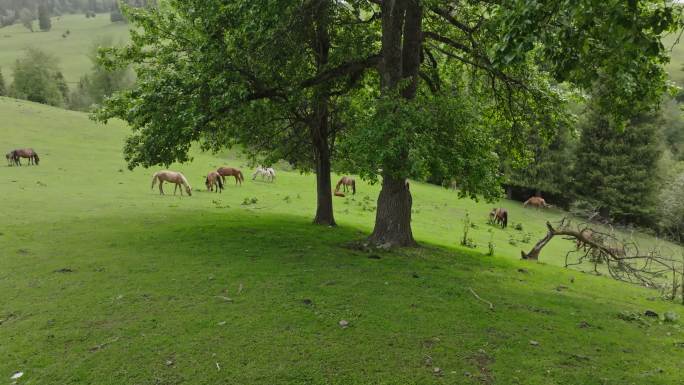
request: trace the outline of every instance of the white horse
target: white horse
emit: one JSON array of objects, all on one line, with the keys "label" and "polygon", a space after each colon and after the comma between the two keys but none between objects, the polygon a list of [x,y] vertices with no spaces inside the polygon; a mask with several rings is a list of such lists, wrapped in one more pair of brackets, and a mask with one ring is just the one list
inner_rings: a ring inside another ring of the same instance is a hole
[{"label": "white horse", "polygon": [[159,187],[160,195],[164,195],[162,185],[164,181],[175,184],[174,195],[176,194],[176,191],[180,185],[182,185],[181,192],[181,197],[183,194],[183,187],[189,196],[192,195],[191,191],[192,189],[188,182],[186,178],[182,173],[166,170],[156,172],[153,176],[151,188],[154,188],[156,182],[159,181]]},{"label": "white horse", "polygon": [[271,168],[258,167],[254,173],[253,174],[252,180],[255,180],[257,176],[261,176],[261,177],[263,181],[265,177],[266,178],[271,182],[273,182],[275,178],[275,169]]}]

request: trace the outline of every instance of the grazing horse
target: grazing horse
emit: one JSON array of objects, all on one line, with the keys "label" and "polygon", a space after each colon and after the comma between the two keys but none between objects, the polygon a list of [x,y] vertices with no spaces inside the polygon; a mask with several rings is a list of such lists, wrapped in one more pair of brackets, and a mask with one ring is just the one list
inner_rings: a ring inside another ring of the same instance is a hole
[{"label": "grazing horse", "polygon": [[502,228],[506,228],[507,226],[508,214],[506,209],[504,208],[493,208],[489,214],[490,222],[494,224],[499,224]]},{"label": "grazing horse", "polygon": [[28,158],[30,164],[38,165],[40,160],[38,154],[31,148],[25,148],[23,149],[16,149],[12,151],[14,158],[15,164],[21,166],[20,158]]},{"label": "grazing horse", "polygon": [[180,185],[181,187],[181,197],[183,194],[183,187],[189,196],[192,196],[191,190],[192,190],[186,178],[182,173],[167,170],[163,170],[155,173],[153,176],[151,188],[154,188],[156,182],[159,181],[159,187],[160,195],[164,195],[162,187],[163,182],[175,183],[174,194],[176,194],[176,191]]},{"label": "grazing horse", "polygon": [[523,207],[527,207],[528,204],[537,208],[545,208],[550,206],[545,201],[542,197],[533,196],[523,203]]},{"label": "grazing horse", "polygon": [[214,191],[214,187],[216,186],[216,192],[221,192],[224,188],[224,186],[221,177],[219,173],[215,171],[210,171],[212,172],[209,172],[205,180],[205,187],[206,185],[208,191]]},{"label": "grazing horse", "polygon": [[261,175],[261,177],[263,181],[265,177],[266,178],[271,182],[273,182],[275,178],[275,169],[271,168],[258,167],[252,176],[252,180],[255,180],[257,176]]},{"label": "grazing horse", "polygon": [[242,173],[239,169],[230,167],[224,167],[226,166],[222,167],[221,167],[216,170],[219,175],[220,175],[224,185],[225,185],[225,177],[228,176],[232,176],[235,178],[235,182],[236,186],[240,182],[240,186],[244,180],[243,174]]},{"label": "grazing horse", "polygon": [[343,176],[338,182],[335,189],[335,192],[338,192],[341,186],[343,187],[343,191],[346,192],[348,191],[348,186],[351,186],[353,196],[356,192],[355,185],[355,180],[352,178],[347,176]]}]

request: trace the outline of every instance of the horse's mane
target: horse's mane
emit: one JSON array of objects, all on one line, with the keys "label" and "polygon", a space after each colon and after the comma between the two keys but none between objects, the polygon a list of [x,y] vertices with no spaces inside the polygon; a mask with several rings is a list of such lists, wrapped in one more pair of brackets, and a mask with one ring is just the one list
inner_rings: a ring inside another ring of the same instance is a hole
[{"label": "horse's mane", "polygon": [[183,184],[187,186],[187,187],[191,187],[187,179],[183,174],[179,172],[178,174],[179,174],[182,180]]}]

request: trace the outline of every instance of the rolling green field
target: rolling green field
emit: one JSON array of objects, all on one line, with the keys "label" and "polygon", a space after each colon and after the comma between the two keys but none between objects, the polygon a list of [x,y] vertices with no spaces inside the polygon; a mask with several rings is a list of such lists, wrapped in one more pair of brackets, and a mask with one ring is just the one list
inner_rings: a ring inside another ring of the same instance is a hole
[{"label": "rolling green field", "polygon": [[[59,59],[58,63],[69,86],[73,87],[81,77],[90,71],[92,64],[88,56],[92,46],[103,38],[110,38],[112,42],[125,42],[128,38],[128,25],[123,23],[111,23],[109,14],[99,14],[94,18],[86,18],[82,13],[72,15],[65,15],[52,18],[52,29],[48,32],[39,32],[37,21],[33,23],[35,32],[30,31],[20,24],[0,28],[0,69],[8,83],[12,81],[14,64],[27,48],[32,47],[39,48],[54,55]],[[61,37],[67,30],[71,32],[66,38]]]},{"label": "rolling green field", "polygon": [[[192,163],[170,167],[185,173],[195,190],[192,197],[174,196],[169,186],[165,197],[150,189],[152,170],[127,171],[120,150],[128,129],[122,124],[97,125],[83,114],[0,97],[0,142],[5,149],[32,145],[42,157],[40,167],[0,167],[2,220],[0,226],[0,376],[7,381],[17,370],[24,373],[18,384],[571,384],[683,384],[684,334],[681,324],[640,316],[647,309],[684,315],[683,306],[656,299],[657,292],[557,267],[571,242],[554,239],[537,264],[518,260],[526,232],[533,242],[544,234],[544,220],[558,220],[563,213],[523,209],[517,202],[499,202],[510,210],[512,224],[521,223],[524,231],[497,229],[485,223],[490,204],[457,199],[455,192],[419,183],[411,184],[414,200],[414,232],[422,248],[385,252],[366,252],[353,247],[351,242],[362,240],[372,227],[378,187],[359,183],[357,196],[334,201],[338,228],[311,226],[315,202],[314,177],[279,168],[276,183],[247,180],[243,186],[229,185],[221,195],[204,191],[203,176],[222,163],[250,169],[235,153],[214,155],[197,153]],[[466,210],[476,225],[470,232],[478,247],[473,250],[457,246]],[[497,249],[494,257],[485,256],[491,235]]]}]

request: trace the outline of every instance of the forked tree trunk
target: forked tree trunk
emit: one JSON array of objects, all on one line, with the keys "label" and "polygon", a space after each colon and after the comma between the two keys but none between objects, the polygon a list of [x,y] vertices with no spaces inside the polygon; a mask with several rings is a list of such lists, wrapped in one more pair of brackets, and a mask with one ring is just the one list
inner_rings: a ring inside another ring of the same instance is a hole
[{"label": "forked tree trunk", "polygon": [[411,231],[411,217],[412,197],[404,179],[396,179],[388,176],[384,176],[382,184],[382,188],[378,200],[375,225],[374,230],[369,239],[371,243],[379,245],[398,246],[415,246],[416,244]]},{"label": "forked tree trunk", "polygon": [[[422,19],[422,10],[419,0],[384,0],[382,14],[382,61],[380,67],[380,75],[383,92],[390,93],[395,92],[402,79],[409,79],[406,87],[401,90],[401,96],[406,99],[411,99],[415,98],[420,59],[422,35],[421,23]],[[403,247],[416,245],[411,228],[412,197],[404,178],[392,176],[387,171],[383,176],[382,188],[378,199],[375,225],[374,230],[369,239],[371,243],[391,247]],[[395,164],[408,164],[408,147],[403,153]]]}]

